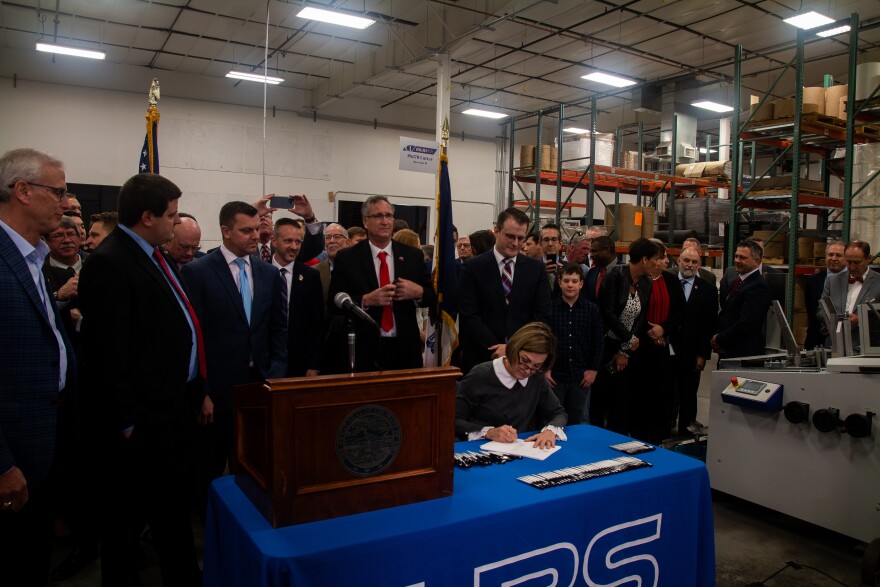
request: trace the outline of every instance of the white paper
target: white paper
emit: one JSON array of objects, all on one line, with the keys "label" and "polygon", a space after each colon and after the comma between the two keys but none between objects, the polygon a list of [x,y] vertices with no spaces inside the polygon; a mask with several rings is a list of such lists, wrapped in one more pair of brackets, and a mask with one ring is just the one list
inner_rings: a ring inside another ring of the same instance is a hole
[{"label": "white paper", "polygon": [[519,439],[512,443],[505,443],[492,441],[485,444],[481,445],[480,449],[490,452],[519,456],[543,461],[552,454],[561,449],[561,445],[543,449],[534,447],[534,441],[526,441]]},{"label": "white paper", "polygon": [[439,143],[400,136],[400,156],[399,169],[402,170],[436,174],[438,169]]}]

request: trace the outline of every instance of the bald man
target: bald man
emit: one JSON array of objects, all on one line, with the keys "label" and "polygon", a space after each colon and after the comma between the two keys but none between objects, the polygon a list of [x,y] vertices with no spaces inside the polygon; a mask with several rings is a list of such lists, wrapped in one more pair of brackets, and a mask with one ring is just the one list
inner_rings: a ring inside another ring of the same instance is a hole
[{"label": "bald man", "polygon": [[174,227],[174,235],[171,241],[167,242],[166,249],[169,255],[177,264],[179,268],[193,261],[200,248],[201,230],[195,218],[191,216],[181,214],[180,217],[181,222]]}]

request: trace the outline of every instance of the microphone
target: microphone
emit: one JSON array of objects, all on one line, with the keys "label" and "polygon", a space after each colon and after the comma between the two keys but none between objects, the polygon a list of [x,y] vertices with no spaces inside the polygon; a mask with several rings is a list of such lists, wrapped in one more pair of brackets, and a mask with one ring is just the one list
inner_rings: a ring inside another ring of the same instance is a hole
[{"label": "microphone", "polygon": [[349,294],[343,292],[339,292],[334,297],[334,303],[338,308],[349,311],[361,319],[372,325],[378,329],[379,325],[375,321],[369,314],[360,307],[354,304]]}]

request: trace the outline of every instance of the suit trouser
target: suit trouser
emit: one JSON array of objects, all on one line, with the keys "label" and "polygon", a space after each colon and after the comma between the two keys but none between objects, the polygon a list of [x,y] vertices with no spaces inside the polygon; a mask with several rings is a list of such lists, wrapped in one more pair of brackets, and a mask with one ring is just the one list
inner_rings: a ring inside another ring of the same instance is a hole
[{"label": "suit trouser", "polygon": [[627,408],[630,415],[630,433],[633,438],[654,444],[658,444],[669,435],[669,416],[672,400],[672,381],[673,357],[669,353],[669,345],[658,346],[642,339],[638,350],[634,352],[628,368],[634,372],[630,402]]},{"label": "suit trouser", "polygon": [[[101,566],[103,586],[140,585],[138,570],[139,539],[145,523],[149,524],[154,545],[158,555],[163,586],[200,584],[200,574],[192,531],[190,490],[193,467],[193,444],[195,427],[184,431],[155,431],[143,425],[135,427],[130,438],[126,440],[121,433],[111,435],[105,441],[103,449],[105,454],[103,477]],[[173,435],[175,440],[158,446],[159,437]]]},{"label": "suit trouser", "polygon": [[5,511],[0,512],[0,574],[3,578],[3,584],[26,586],[45,586],[48,582],[53,536],[53,520],[48,493],[45,488],[29,488],[29,500],[19,512]]},{"label": "suit trouser", "polygon": [[697,394],[701,377],[701,372],[695,370],[695,357],[675,356],[674,388],[678,401],[678,430],[680,434],[686,433],[687,426],[697,418]]}]

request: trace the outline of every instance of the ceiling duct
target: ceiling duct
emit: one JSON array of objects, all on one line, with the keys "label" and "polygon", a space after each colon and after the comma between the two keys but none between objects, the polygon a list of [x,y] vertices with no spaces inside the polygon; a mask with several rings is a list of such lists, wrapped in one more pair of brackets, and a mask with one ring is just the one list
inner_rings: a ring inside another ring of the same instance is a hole
[{"label": "ceiling duct", "polygon": [[662,106],[662,85],[658,84],[648,84],[632,90],[632,110],[639,112],[645,112],[660,113]]},{"label": "ceiling duct", "polygon": [[696,161],[696,155],[697,119],[693,112],[693,108],[684,100],[687,90],[677,92],[676,84],[668,84],[663,87],[661,99],[661,125],[660,142],[655,149],[654,156],[659,159],[668,160],[672,155],[673,126],[675,125],[675,137],[678,143],[675,151],[676,163],[686,163]]}]

